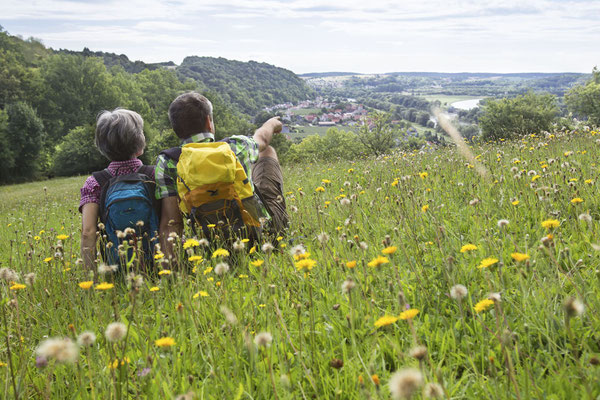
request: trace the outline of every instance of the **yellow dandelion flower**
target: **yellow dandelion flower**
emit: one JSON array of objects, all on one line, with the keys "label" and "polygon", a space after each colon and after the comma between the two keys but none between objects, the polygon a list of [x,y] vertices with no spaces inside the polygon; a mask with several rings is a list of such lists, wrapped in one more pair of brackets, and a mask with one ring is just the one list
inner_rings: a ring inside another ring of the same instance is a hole
[{"label": "yellow dandelion flower", "polygon": [[220,249],[215,250],[212,255],[212,258],[223,257],[228,257],[230,254],[228,250],[222,248],[218,248]]},{"label": "yellow dandelion flower", "polygon": [[183,248],[186,249],[193,247],[196,247],[200,245],[198,240],[194,239],[187,239],[184,243]]},{"label": "yellow dandelion flower", "polygon": [[193,295],[193,299],[196,299],[200,297],[207,297],[210,295],[205,291],[200,291]]},{"label": "yellow dandelion flower", "polygon": [[391,246],[384,248],[382,251],[382,253],[388,255],[393,254],[397,251],[397,247],[395,246]]},{"label": "yellow dandelion flower", "polygon": [[491,266],[495,264],[499,261],[497,258],[492,257],[488,257],[488,258],[483,259],[478,267],[480,269],[486,268]]},{"label": "yellow dandelion flower", "polygon": [[22,290],[26,288],[26,285],[17,283],[14,283],[9,289],[14,291],[18,290]]},{"label": "yellow dandelion flower", "polygon": [[356,267],[357,263],[357,261],[355,260],[351,260],[353,261],[350,261],[346,263],[346,267],[351,269]]},{"label": "yellow dandelion flower", "polygon": [[541,223],[542,227],[546,228],[547,229],[557,228],[560,224],[559,220],[551,219],[550,220],[546,220]]},{"label": "yellow dandelion flower", "polygon": [[296,262],[295,265],[298,271],[300,271],[306,268],[309,271],[313,269],[317,262],[315,260],[309,259],[303,259]]},{"label": "yellow dandelion flower", "polygon": [[155,286],[153,288],[152,286],[149,290],[150,292],[154,292],[159,291],[159,287]]},{"label": "yellow dandelion flower", "polygon": [[310,254],[309,252],[305,252],[300,254],[295,254],[294,257],[295,261],[297,261],[310,258]]},{"label": "yellow dandelion flower", "polygon": [[425,206],[424,204],[421,208],[422,212],[427,212],[429,210],[429,206],[427,203]]},{"label": "yellow dandelion flower", "polygon": [[98,290],[109,290],[113,288],[115,284],[104,282],[95,286],[95,289]]},{"label": "yellow dandelion flower", "polygon": [[158,260],[164,258],[164,253],[160,252],[161,253],[158,253],[154,255],[154,259]]},{"label": "yellow dandelion flower", "polygon": [[592,184],[593,182],[593,180],[591,179],[587,179],[583,182],[586,184]]},{"label": "yellow dandelion flower", "polygon": [[43,261],[47,263],[50,263],[48,262],[52,261],[53,258],[51,257],[46,257]]},{"label": "yellow dandelion flower", "polygon": [[195,255],[188,258],[188,261],[193,262],[198,262],[198,263],[202,261],[203,259],[203,257],[198,255]]},{"label": "yellow dandelion flower", "polygon": [[322,183],[325,184],[330,184],[331,182],[330,180],[326,179],[322,179]]},{"label": "yellow dandelion flower", "polygon": [[516,206],[520,203],[519,200],[515,200],[510,203],[514,206]]},{"label": "yellow dandelion flower", "polygon": [[424,179],[428,177],[428,173],[426,172],[422,172],[420,174],[419,172],[419,176],[422,178],[420,179]]},{"label": "yellow dandelion flower", "polygon": [[472,244],[466,244],[462,246],[460,250],[461,253],[465,253],[471,251],[477,250],[478,248],[476,245]]},{"label": "yellow dandelion flower", "polygon": [[400,317],[385,315],[387,316],[380,317],[376,322],[375,320],[374,326],[378,328],[381,327],[389,325],[395,323],[399,318]]},{"label": "yellow dandelion flower", "polygon": [[572,204],[578,204],[583,202],[584,200],[582,198],[576,197],[575,199],[574,197],[571,201]]},{"label": "yellow dandelion flower", "polygon": [[155,345],[158,347],[170,347],[175,345],[176,343],[174,339],[170,337],[162,337],[162,338],[155,340]]},{"label": "yellow dandelion flower", "polygon": [[216,227],[216,224],[208,224],[207,226],[208,228],[212,228]]},{"label": "yellow dandelion flower", "polygon": [[531,180],[531,182],[534,182],[540,178],[542,177],[539,175],[534,175]]},{"label": "yellow dandelion flower", "polygon": [[512,253],[511,254],[511,258],[518,262],[525,261],[531,258],[530,257],[528,254],[521,253],[516,252]]},{"label": "yellow dandelion flower", "polygon": [[212,267],[208,267],[203,271],[203,275],[206,275],[212,271],[213,269]]},{"label": "yellow dandelion flower", "polygon": [[258,259],[260,260],[255,260],[250,262],[250,265],[254,267],[260,267],[264,262],[264,260],[262,260]]},{"label": "yellow dandelion flower", "polygon": [[489,299],[485,299],[480,301],[474,306],[474,310],[478,313],[479,313],[486,310],[491,307],[494,303],[495,302]]},{"label": "yellow dandelion flower", "polygon": [[42,237],[36,235],[36,237],[35,235],[33,239],[36,241],[39,241],[41,238]]},{"label": "yellow dandelion flower", "polygon": [[377,267],[383,264],[385,264],[389,263],[389,259],[380,255],[372,260],[367,264],[370,267]]},{"label": "yellow dandelion flower", "polygon": [[256,252],[256,246],[254,246],[251,248],[250,249],[248,254],[252,254]]},{"label": "yellow dandelion flower", "polygon": [[325,188],[321,186],[320,186],[316,188],[315,191],[315,192],[319,193],[320,192],[324,192],[325,190]]},{"label": "yellow dandelion flower", "polygon": [[69,236],[64,234],[61,234],[55,237],[59,240],[65,240],[69,238]]},{"label": "yellow dandelion flower", "polygon": [[419,313],[419,310],[417,309],[409,309],[405,311],[404,311],[400,314],[399,319],[405,320],[412,319]]},{"label": "yellow dandelion flower", "polygon": [[92,281],[83,281],[78,284],[79,287],[86,290],[91,288],[93,286],[94,282]]}]

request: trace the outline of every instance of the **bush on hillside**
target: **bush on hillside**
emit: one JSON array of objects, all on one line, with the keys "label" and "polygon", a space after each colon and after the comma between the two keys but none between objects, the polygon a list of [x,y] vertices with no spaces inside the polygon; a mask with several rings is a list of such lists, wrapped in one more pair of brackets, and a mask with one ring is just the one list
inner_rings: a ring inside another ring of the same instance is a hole
[{"label": "bush on hillside", "polygon": [[507,98],[496,100],[491,100],[486,103],[483,108],[483,114],[479,120],[479,124],[482,131],[482,139],[489,140],[509,139],[543,131],[550,129],[558,114],[558,109],[554,96],[547,94],[540,94],[528,93],[514,98]]}]

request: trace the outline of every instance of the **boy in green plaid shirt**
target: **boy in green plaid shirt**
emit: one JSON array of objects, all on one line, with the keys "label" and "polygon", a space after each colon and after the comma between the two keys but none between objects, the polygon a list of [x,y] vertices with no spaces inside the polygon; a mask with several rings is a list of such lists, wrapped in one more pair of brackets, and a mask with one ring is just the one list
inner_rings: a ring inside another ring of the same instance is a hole
[{"label": "boy in green plaid shirt", "polygon": [[[252,138],[245,136],[237,135],[224,139],[229,145],[244,169],[252,185],[260,191],[266,207],[263,211],[272,233],[279,233],[287,227],[288,217],[283,192],[283,178],[276,152],[270,144],[274,135],[281,132],[282,125],[277,116],[265,122],[254,134]],[[181,146],[191,143],[213,142],[215,130],[212,114],[212,105],[207,98],[196,92],[191,92],[179,96],[169,106],[169,118],[173,129],[182,142]],[[157,158],[155,173],[157,199],[162,200],[162,206],[160,226],[161,247],[168,255],[172,255],[172,247],[167,239],[171,232],[176,232],[180,237],[183,229],[183,221],[179,206],[179,199],[177,189],[177,162],[163,153]]]}]

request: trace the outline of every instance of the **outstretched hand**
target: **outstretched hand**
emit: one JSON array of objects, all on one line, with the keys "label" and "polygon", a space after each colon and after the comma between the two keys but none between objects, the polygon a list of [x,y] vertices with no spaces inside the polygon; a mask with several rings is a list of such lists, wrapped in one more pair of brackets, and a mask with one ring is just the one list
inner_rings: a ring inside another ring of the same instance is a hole
[{"label": "outstretched hand", "polygon": [[283,130],[282,129],[283,126],[279,116],[277,116],[271,118],[264,123],[263,126],[267,128],[272,129],[273,134],[279,133]]}]

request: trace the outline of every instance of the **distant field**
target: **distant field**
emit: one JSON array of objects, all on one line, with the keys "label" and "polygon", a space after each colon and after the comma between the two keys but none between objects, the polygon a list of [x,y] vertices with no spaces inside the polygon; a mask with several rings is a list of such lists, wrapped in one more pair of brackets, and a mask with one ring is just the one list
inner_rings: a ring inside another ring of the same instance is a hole
[{"label": "distant field", "polygon": [[302,109],[299,109],[291,110],[292,114],[297,115],[304,115],[315,114],[320,112],[320,109],[316,108],[306,108]]},{"label": "distant field", "polygon": [[[317,134],[322,136],[326,134],[327,130],[332,127],[312,126],[300,126],[296,127],[297,133],[292,133],[289,135],[293,138],[298,137],[305,137],[311,135]],[[341,129],[346,131],[351,130],[352,127],[344,126],[339,126],[339,125],[335,128]]]}]

